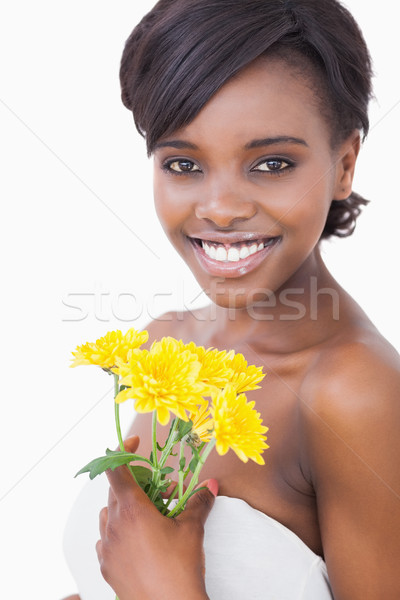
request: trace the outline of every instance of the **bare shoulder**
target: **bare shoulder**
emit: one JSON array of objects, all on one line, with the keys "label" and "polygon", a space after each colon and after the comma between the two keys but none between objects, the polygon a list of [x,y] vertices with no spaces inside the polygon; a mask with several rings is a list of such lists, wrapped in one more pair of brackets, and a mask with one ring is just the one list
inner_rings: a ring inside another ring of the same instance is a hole
[{"label": "bare shoulder", "polygon": [[351,448],[354,453],[364,457],[371,465],[377,463],[385,453],[391,453],[397,449],[400,454],[400,437],[397,433],[400,422],[400,357],[396,350],[377,332],[364,332],[349,339],[338,340],[324,348],[318,354],[304,381],[301,393],[300,411],[308,448],[310,468],[325,470],[324,453],[319,452],[317,457],[314,451],[317,446],[321,449],[325,446],[327,457],[335,447],[335,454],[341,453],[343,460]]},{"label": "bare shoulder", "polygon": [[359,418],[364,413],[370,417],[379,415],[390,409],[400,410],[400,356],[394,347],[376,331],[362,332],[355,330],[354,335],[336,340],[322,348],[318,353],[304,381],[302,398],[306,401],[302,403],[305,409],[323,411],[326,416],[352,418]]},{"label": "bare shoulder", "polygon": [[[400,541],[397,533],[400,527],[400,437],[398,433],[400,421],[400,360],[396,351],[377,333],[335,343],[319,354],[304,383],[300,406],[305,470],[315,491],[325,558],[335,598],[368,599],[400,597],[400,582],[398,578],[398,566],[400,558]],[[355,572],[363,573],[362,582],[353,577]],[[349,564],[353,564],[353,570],[347,568]]]}]

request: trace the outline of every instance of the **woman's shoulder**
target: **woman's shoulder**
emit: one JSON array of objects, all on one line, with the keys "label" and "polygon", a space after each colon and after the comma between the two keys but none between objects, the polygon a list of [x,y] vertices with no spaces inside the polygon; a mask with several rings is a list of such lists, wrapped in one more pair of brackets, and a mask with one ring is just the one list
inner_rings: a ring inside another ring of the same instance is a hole
[{"label": "woman's shoulder", "polygon": [[398,380],[400,376],[400,356],[396,349],[372,326],[368,327],[358,327],[354,326],[344,334],[333,338],[321,347],[310,371],[308,381],[311,397],[316,399],[321,396],[321,388],[325,394],[346,390],[348,392],[357,390],[373,383],[374,390],[378,389],[381,385],[385,386],[393,380]]},{"label": "woman's shoulder", "polygon": [[374,328],[360,329],[355,328],[350,334],[333,341],[319,352],[304,381],[300,395],[302,399],[299,403],[305,435],[319,443],[322,438],[327,439],[327,433],[332,445],[341,440],[352,446],[370,444],[378,438],[388,440],[398,436],[396,432],[400,421],[400,356],[394,347]]},{"label": "woman's shoulder", "polygon": [[[400,362],[398,353],[379,333],[372,330],[351,332],[351,336],[338,340],[320,353],[301,392],[300,413],[302,471],[315,491],[320,529],[331,582],[335,589],[348,589],[351,584],[351,573],[345,568],[350,561],[359,572],[372,574],[370,581],[393,590],[399,554],[398,529],[400,525],[399,501],[400,481],[399,467],[400,441],[398,430],[400,419]],[[376,565],[376,556],[381,556],[379,571]]]},{"label": "woman's shoulder", "polygon": [[363,407],[370,397],[382,402],[384,397],[389,402],[400,403],[400,356],[396,349],[373,327],[358,327],[354,326],[344,335],[337,336],[320,348],[305,378],[303,386],[303,393],[307,398],[310,405],[327,409],[330,405],[333,410],[337,407],[342,408],[342,404],[348,407]]}]

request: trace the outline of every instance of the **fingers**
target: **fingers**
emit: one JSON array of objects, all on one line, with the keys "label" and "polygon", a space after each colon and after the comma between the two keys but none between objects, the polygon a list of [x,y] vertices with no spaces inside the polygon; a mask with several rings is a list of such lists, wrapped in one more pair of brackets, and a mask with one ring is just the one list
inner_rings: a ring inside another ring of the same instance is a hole
[{"label": "fingers", "polygon": [[109,508],[105,507],[100,511],[99,516],[99,523],[100,537],[104,537],[106,531],[106,527],[108,518],[108,509]]},{"label": "fingers", "polygon": [[199,488],[204,487],[208,488],[195,493],[187,502],[185,510],[176,518],[181,521],[191,520],[195,520],[204,526],[205,522],[214,503],[215,497],[218,492],[218,482],[214,479],[209,479],[198,486]]},{"label": "fingers", "polygon": [[106,475],[110,484],[109,499],[108,505],[110,510],[114,510],[117,504],[121,507],[130,507],[134,506],[137,510],[146,508],[158,514],[160,514],[146,494],[133,478],[127,466],[117,467],[113,472],[110,468],[106,471]]},{"label": "fingers", "polygon": [[127,466],[120,466],[113,471],[109,469],[106,474],[110,484],[109,498],[108,507],[113,515],[118,505],[120,509],[129,509],[129,513],[133,514],[132,509],[138,512],[143,512],[144,509],[160,514],[146,494],[134,480]]},{"label": "fingers", "polygon": [[[131,494],[138,493],[137,489],[141,490],[139,486],[135,482],[127,466],[121,466],[113,471],[109,469],[105,472],[110,483],[109,503],[113,502],[117,499],[122,499],[126,494],[130,495]],[[124,440],[124,445],[125,451],[133,453],[137,450],[140,440],[138,436],[134,435]]]},{"label": "fingers", "polygon": [[102,560],[102,539],[104,539],[106,534],[106,530],[108,518],[108,510],[105,506],[99,513],[99,527],[101,539],[97,541],[95,548],[100,564]]},{"label": "fingers", "polygon": [[101,564],[102,560],[102,544],[101,540],[98,540],[96,544],[95,548],[97,555],[99,563]]},{"label": "fingers", "polygon": [[123,466],[118,467],[114,470],[108,469],[105,472],[110,484],[111,491],[118,501],[126,496],[136,493],[134,488],[140,488],[135,482],[127,466],[123,465]]}]

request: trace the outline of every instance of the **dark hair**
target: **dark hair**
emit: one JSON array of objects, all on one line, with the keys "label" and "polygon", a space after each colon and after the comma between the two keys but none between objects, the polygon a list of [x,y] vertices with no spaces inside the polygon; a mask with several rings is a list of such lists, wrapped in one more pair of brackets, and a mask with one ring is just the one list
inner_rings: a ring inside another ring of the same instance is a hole
[{"label": "dark hair", "polygon": [[[190,123],[215,93],[238,72],[262,55],[276,53],[287,60],[301,56],[304,72],[311,73],[315,88],[330,121],[333,146],[341,142],[355,129],[361,130],[364,139],[369,129],[368,106],[371,95],[371,62],[367,47],[357,24],[349,12],[336,0],[160,0],[135,28],[126,43],[121,62],[120,76],[123,104],[132,111],[137,129],[146,139],[149,155],[159,139]],[[356,219],[367,201],[353,192],[347,200],[333,200],[321,238],[332,236],[346,237],[353,232]]]}]

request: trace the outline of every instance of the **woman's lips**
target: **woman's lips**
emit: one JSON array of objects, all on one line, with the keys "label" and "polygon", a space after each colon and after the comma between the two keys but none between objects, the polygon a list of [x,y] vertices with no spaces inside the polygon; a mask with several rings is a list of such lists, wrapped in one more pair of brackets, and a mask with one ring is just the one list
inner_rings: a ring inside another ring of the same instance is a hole
[{"label": "woman's lips", "polygon": [[243,276],[257,267],[281,240],[280,236],[275,237],[252,239],[248,241],[236,241],[233,243],[223,243],[197,238],[188,238],[194,251],[196,258],[203,269],[211,275],[232,278]]}]

